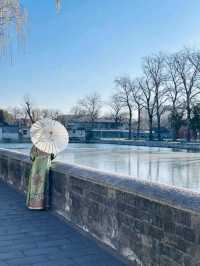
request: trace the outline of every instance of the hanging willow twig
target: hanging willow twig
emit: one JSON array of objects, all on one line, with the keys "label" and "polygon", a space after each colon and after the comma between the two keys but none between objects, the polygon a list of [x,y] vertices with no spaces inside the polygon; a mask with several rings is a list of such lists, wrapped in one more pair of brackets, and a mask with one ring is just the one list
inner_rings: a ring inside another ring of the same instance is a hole
[{"label": "hanging willow twig", "polygon": [[60,11],[61,5],[61,0],[55,0],[56,4],[56,8],[59,12]]},{"label": "hanging willow twig", "polygon": [[[25,9],[20,3],[20,0],[0,0],[0,56],[5,55],[8,47],[11,42],[13,33],[19,38],[23,36],[24,34],[24,27],[27,17],[27,13]],[[61,0],[55,0],[56,8],[59,12],[61,5]]]},{"label": "hanging willow twig", "polygon": [[0,0],[0,52],[2,56],[5,52],[8,45],[11,40],[11,35],[15,34],[18,37],[23,34],[24,30],[24,26],[26,21],[27,15],[26,10],[20,5],[20,1],[18,0]]}]

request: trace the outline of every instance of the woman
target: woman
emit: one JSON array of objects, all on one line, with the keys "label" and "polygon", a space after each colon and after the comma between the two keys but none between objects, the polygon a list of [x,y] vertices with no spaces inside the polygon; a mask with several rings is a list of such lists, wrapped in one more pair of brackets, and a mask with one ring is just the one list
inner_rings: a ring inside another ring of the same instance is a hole
[{"label": "woman", "polygon": [[51,161],[55,158],[53,154],[48,154],[44,152],[41,151],[34,146],[33,146],[30,153],[30,157],[33,162],[31,173],[29,180],[27,198],[27,207],[30,209],[40,210],[49,207],[49,170],[51,165]]}]

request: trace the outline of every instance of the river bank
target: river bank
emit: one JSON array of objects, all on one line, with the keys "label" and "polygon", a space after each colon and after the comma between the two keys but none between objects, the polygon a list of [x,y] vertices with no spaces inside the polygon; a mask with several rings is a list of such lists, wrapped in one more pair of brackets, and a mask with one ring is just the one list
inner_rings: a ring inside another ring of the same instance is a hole
[{"label": "river bank", "polygon": [[99,144],[108,144],[127,145],[134,146],[153,147],[167,148],[178,149],[183,149],[195,151],[200,151],[200,142],[188,142],[162,141],[157,141],[139,140],[134,140],[116,139],[101,139],[99,140],[94,140],[88,141],[88,143]]}]

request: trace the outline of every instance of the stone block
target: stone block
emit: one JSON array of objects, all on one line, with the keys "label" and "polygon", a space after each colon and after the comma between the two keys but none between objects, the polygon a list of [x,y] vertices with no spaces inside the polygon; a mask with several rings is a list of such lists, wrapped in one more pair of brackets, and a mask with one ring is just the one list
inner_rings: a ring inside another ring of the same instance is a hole
[{"label": "stone block", "polygon": [[[130,265],[165,266],[197,266],[199,262],[200,252],[200,201],[197,195],[190,194],[185,192],[178,192],[171,188],[167,188],[142,182],[111,174],[107,174],[96,171],[83,168],[54,162],[54,167],[52,167],[50,174],[52,182],[52,210],[60,214],[77,226],[100,241],[111,247],[119,253],[130,260]],[[31,164],[25,157],[14,153],[7,152],[3,154],[0,150],[0,177],[8,182],[12,181],[12,185],[18,189],[26,190],[28,177],[30,173]],[[0,230],[0,246],[6,245],[5,240],[5,232]],[[10,239],[10,244],[20,245],[26,240],[20,239]],[[10,209],[8,209],[6,224],[11,218]],[[45,226],[46,220],[40,220],[39,227]],[[20,227],[19,216],[15,220],[15,225]],[[27,227],[30,226],[30,219],[23,222]],[[69,237],[68,242],[74,240]],[[32,235],[33,239],[37,235]]]}]

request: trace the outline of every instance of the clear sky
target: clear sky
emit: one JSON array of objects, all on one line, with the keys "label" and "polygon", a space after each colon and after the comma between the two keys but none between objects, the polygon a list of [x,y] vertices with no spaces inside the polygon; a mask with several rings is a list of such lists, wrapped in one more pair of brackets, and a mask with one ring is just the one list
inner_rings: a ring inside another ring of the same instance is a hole
[{"label": "clear sky", "polygon": [[132,76],[140,74],[141,57],[162,51],[167,52],[173,52],[186,46],[200,48],[200,0],[194,0],[78,0],[62,0],[63,4],[60,14],[56,14],[54,0],[23,0],[23,4],[27,9],[29,14],[27,26],[26,40],[24,49],[20,48],[15,52],[15,63],[11,65],[4,60],[0,64],[0,106],[4,107],[20,105],[25,94],[31,95],[38,107],[58,108],[65,112],[69,111],[73,104],[81,97],[94,91],[98,91],[105,99],[109,97],[114,86],[113,81],[119,75],[128,74]]}]

